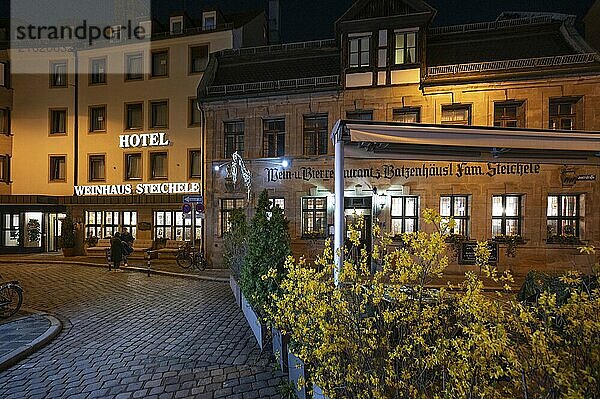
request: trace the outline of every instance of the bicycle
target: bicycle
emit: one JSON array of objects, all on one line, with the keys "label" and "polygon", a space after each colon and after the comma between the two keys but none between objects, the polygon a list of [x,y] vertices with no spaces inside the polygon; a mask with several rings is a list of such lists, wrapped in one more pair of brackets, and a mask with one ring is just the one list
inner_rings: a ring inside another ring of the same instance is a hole
[{"label": "bicycle", "polygon": [[[18,281],[15,280],[1,283],[0,284],[0,318],[8,318],[17,313],[21,306],[23,299],[23,288],[20,286]],[[0,275],[0,279],[2,278]]]},{"label": "bicycle", "polygon": [[177,253],[176,259],[177,265],[187,270],[191,266],[196,269],[201,270],[205,270],[206,266],[206,262],[202,251],[188,244],[180,247]]}]

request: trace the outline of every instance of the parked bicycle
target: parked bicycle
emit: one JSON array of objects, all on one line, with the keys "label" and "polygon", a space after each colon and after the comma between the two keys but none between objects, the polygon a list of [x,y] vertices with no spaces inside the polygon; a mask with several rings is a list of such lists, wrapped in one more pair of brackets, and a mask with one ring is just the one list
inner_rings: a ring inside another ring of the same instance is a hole
[{"label": "parked bicycle", "polygon": [[[17,313],[21,306],[23,299],[23,288],[20,286],[18,281],[15,280],[11,281],[0,283],[0,318],[8,318]],[[2,278],[0,275],[0,281]]]},{"label": "parked bicycle", "polygon": [[185,246],[180,247],[177,253],[176,260],[177,264],[182,268],[187,269],[191,267],[200,270],[204,270],[206,267],[206,262],[202,251],[188,244],[183,245]]}]

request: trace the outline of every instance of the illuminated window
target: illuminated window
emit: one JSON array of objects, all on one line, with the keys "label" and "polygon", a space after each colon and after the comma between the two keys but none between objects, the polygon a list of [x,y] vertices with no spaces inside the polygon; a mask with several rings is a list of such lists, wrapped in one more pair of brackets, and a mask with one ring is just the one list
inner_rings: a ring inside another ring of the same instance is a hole
[{"label": "illuminated window", "polygon": [[86,237],[107,238],[113,236],[115,232],[119,231],[120,232],[127,229],[135,239],[137,231],[137,211],[85,211],[85,231]]},{"label": "illuminated window", "polygon": [[327,221],[327,197],[302,197],[302,232],[303,236],[314,237],[325,237]]},{"label": "illuminated window", "polygon": [[106,131],[106,106],[102,105],[103,106],[93,106],[89,108],[89,131],[91,132]]},{"label": "illuminated window", "polygon": [[230,217],[232,211],[239,208],[243,208],[244,204],[244,199],[235,198],[233,199],[221,199],[220,216],[220,230],[219,235],[221,236],[231,228],[231,224]]},{"label": "illuminated window", "polygon": [[447,105],[442,107],[442,112],[441,123],[445,125],[471,125],[471,105]]},{"label": "illuminated window", "polygon": [[285,119],[263,120],[263,132],[264,136],[263,147],[263,157],[280,157],[284,155],[285,151]]},{"label": "illuminated window", "polygon": [[168,167],[167,152],[155,152],[150,154],[150,177],[153,179],[166,179],[168,176]]},{"label": "illuminated window", "polygon": [[547,232],[548,238],[559,236],[568,236],[579,237],[580,217],[580,195],[549,195],[547,207]]},{"label": "illuminated window", "polygon": [[269,203],[271,207],[279,207],[283,212],[285,209],[285,199],[281,197],[276,197],[278,198],[269,198]]},{"label": "illuminated window", "polygon": [[126,55],[126,71],[125,80],[129,81],[136,80],[143,80],[143,53],[132,54]]},{"label": "illuminated window", "polygon": [[323,115],[304,116],[303,134],[304,136],[304,155],[327,155],[329,137],[328,126],[328,119],[327,114]]},{"label": "illuminated window", "polygon": [[154,211],[154,239],[172,239],[173,235],[173,211]]},{"label": "illuminated window", "polygon": [[127,229],[127,231],[131,233],[131,234],[135,239],[137,232],[137,212],[135,211],[124,211],[123,210],[121,219],[122,221],[122,230]]},{"label": "illuminated window", "polygon": [[66,129],[67,109],[51,109],[50,112],[50,134],[54,135],[55,134],[57,135],[66,134]]},{"label": "illuminated window", "polygon": [[182,34],[183,32],[183,16],[176,16],[170,18],[170,33],[173,34]]},{"label": "illuminated window", "polygon": [[50,87],[67,87],[67,61],[58,61],[56,62],[52,62],[50,66],[51,67],[50,80]]},{"label": "illuminated window", "polygon": [[120,232],[119,217],[120,215],[118,211],[104,211],[104,237],[110,236],[114,236],[114,232]]},{"label": "illuminated window", "polygon": [[103,229],[102,230],[103,212],[101,211],[85,211],[85,231],[86,237],[94,237],[101,238],[103,237],[102,233]]},{"label": "illuminated window", "polygon": [[7,247],[15,247],[19,246],[20,216],[18,213],[9,214],[3,214],[2,225],[2,240],[1,245]]},{"label": "illuminated window", "polygon": [[370,65],[370,42],[372,36],[368,35],[361,34],[356,36],[349,36],[349,64],[350,68],[367,67]]},{"label": "illuminated window", "polygon": [[469,230],[469,197],[465,195],[446,195],[440,197],[440,214],[446,223],[451,217],[455,222],[455,227],[448,233],[461,235],[468,238]]},{"label": "illuminated window", "polygon": [[89,181],[106,181],[105,168],[105,155],[89,155]]},{"label": "illuminated window", "polygon": [[50,181],[57,182],[62,182],[66,181],[66,156],[50,156]]},{"label": "illuminated window", "polygon": [[414,232],[418,230],[418,197],[414,196],[399,196],[391,198],[391,230],[393,235],[397,236],[404,233]]},{"label": "illuminated window", "polygon": [[224,158],[227,159],[231,158],[234,152],[238,152],[239,155],[243,157],[244,153],[244,121],[235,121],[233,122],[224,122]]},{"label": "illuminated window", "polygon": [[582,122],[578,123],[578,119],[582,120],[580,110],[578,110],[581,98],[574,98],[569,97],[565,98],[561,98],[551,99],[549,102],[549,129],[558,130],[583,130]]},{"label": "illuminated window", "polygon": [[417,32],[395,32],[394,51],[394,63],[397,65],[408,64],[412,64],[417,62]]},{"label": "illuminated window", "polygon": [[125,156],[125,176],[126,180],[138,180],[142,179],[142,153],[126,153]]},{"label": "illuminated window", "polygon": [[403,107],[399,108],[393,109],[393,121],[397,122],[410,123],[420,123],[420,107]]},{"label": "illuminated window", "polygon": [[500,102],[494,104],[494,126],[499,127],[513,128],[520,127],[525,127],[525,109],[523,101],[513,102]]},{"label": "illuminated window", "polygon": [[130,103],[125,105],[126,111],[125,129],[130,130],[143,129],[143,103]]},{"label": "illuminated window", "polygon": [[492,197],[492,238],[501,235],[521,235],[521,195],[496,195]]}]

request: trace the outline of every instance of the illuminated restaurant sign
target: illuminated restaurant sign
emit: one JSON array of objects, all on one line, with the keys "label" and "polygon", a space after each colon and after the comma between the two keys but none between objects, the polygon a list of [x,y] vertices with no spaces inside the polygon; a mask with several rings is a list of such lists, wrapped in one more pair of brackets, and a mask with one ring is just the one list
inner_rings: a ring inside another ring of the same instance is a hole
[{"label": "illuminated restaurant sign", "polygon": [[118,195],[128,195],[135,194],[139,195],[152,194],[196,194],[200,192],[200,183],[157,183],[153,184],[143,183],[139,183],[135,187],[130,184],[116,185],[104,185],[76,186],[74,187],[76,196],[95,196]]},{"label": "illuminated restaurant sign", "polygon": [[[364,168],[349,168],[344,170],[344,178],[357,178],[386,179],[390,180],[398,178],[408,179],[414,177],[428,178],[433,177],[453,177],[461,178],[467,176],[486,176],[491,177],[503,175],[512,175],[519,176],[539,174],[541,168],[540,164],[528,163],[501,163],[489,162],[484,164],[463,162],[457,163],[451,162],[449,163],[424,163],[418,166],[406,165],[385,164],[380,166]],[[304,166],[293,170],[288,170],[278,167],[269,167],[264,169],[266,176],[267,182],[274,182],[282,180],[300,180],[307,181],[315,179],[334,179],[334,169],[322,169],[308,166]]]}]

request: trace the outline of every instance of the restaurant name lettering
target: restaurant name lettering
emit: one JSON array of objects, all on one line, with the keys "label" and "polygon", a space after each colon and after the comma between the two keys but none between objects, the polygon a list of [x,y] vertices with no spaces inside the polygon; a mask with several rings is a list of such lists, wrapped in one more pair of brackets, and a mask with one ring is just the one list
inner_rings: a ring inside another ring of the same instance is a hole
[{"label": "restaurant name lettering", "polygon": [[[453,176],[460,178],[467,176],[485,176],[492,177],[498,175],[511,175],[522,176],[540,173],[540,165],[531,163],[498,163],[476,164],[465,162],[461,163],[424,163],[420,166],[413,166],[388,164],[379,167],[357,168],[344,169],[344,178],[351,178],[391,179],[400,178],[408,179],[414,177],[428,178],[433,177],[446,177]],[[269,167],[264,169],[268,183],[286,180],[300,180],[309,181],[315,179],[334,179],[334,169],[321,169],[308,166],[304,166],[293,170],[288,170],[276,167]]]}]

